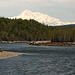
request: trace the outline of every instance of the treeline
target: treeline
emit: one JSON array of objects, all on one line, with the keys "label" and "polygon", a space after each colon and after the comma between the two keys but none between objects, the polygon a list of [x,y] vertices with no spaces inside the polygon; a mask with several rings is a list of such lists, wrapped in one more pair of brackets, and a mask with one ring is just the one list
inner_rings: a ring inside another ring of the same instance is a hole
[{"label": "treeline", "polygon": [[0,20],[0,41],[35,41],[48,40],[54,42],[71,42],[75,41],[75,28],[65,29],[61,27],[61,28],[54,27],[50,26],[45,26],[45,25],[38,22],[34,20],[29,20],[15,19],[10,19],[1,17]]},{"label": "treeline", "polygon": [[75,28],[75,24],[68,24],[70,25],[66,25],[58,26],[54,26],[55,28],[59,28],[68,29]]}]

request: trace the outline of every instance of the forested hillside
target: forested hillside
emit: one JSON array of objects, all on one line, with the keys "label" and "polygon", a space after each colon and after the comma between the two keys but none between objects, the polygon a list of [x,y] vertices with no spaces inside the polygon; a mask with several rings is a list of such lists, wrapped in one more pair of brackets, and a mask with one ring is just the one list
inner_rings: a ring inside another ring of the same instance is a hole
[{"label": "forested hillside", "polygon": [[53,42],[71,42],[75,41],[75,28],[74,27],[69,29],[67,27],[67,29],[60,27],[62,28],[54,27],[48,26],[50,27],[43,25],[45,24],[42,24],[34,20],[29,20],[15,19],[10,19],[1,17],[0,20],[0,41],[33,41],[38,40],[36,41],[41,40],[49,40]]}]

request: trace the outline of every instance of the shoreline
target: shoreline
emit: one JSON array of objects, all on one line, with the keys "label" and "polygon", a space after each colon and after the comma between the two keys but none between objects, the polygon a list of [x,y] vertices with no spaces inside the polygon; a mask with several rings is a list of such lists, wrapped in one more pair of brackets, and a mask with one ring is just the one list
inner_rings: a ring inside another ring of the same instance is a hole
[{"label": "shoreline", "polygon": [[29,45],[33,45],[44,46],[75,46],[75,42],[48,42],[50,41],[46,42],[41,41],[43,42],[36,41],[34,42],[35,41],[31,42],[30,41]]},{"label": "shoreline", "polygon": [[29,43],[29,41],[0,41],[0,43]]},{"label": "shoreline", "polygon": [[0,59],[4,59],[14,57],[24,54],[26,53],[20,53],[14,52],[2,51],[4,52],[0,52]]},{"label": "shoreline", "polygon": [[45,41],[0,41],[0,43],[27,43],[27,45],[32,45],[45,46],[75,46],[75,42],[57,42]]}]

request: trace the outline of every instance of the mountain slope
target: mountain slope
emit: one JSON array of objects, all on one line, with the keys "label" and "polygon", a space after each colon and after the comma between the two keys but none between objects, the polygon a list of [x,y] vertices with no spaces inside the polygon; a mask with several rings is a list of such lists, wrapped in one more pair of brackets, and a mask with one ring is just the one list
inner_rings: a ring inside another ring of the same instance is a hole
[{"label": "mountain slope", "polygon": [[27,20],[32,19],[33,19],[41,23],[45,23],[43,24],[51,26],[61,25],[65,25],[65,23],[60,21],[59,19],[52,17],[48,16],[48,15],[37,12],[32,12],[28,10],[25,10],[22,12],[17,16],[12,17],[10,18],[15,18],[19,19],[17,18],[25,19],[29,19]]}]

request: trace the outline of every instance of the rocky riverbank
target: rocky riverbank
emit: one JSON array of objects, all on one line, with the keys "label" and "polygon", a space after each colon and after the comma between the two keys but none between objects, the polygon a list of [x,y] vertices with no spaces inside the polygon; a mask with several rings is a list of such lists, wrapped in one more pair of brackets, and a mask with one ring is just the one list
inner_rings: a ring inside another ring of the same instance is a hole
[{"label": "rocky riverbank", "polygon": [[28,43],[30,41],[0,41],[0,43]]},{"label": "rocky riverbank", "polygon": [[35,42],[30,42],[29,45],[33,45],[46,46],[75,46],[75,42],[48,42],[50,41],[45,42],[41,41],[43,42],[39,41],[41,42],[37,41]]},{"label": "rocky riverbank", "polygon": [[0,52],[0,59],[4,59],[12,57],[15,57],[26,53],[20,53],[12,52],[2,51],[4,52]]}]

